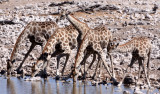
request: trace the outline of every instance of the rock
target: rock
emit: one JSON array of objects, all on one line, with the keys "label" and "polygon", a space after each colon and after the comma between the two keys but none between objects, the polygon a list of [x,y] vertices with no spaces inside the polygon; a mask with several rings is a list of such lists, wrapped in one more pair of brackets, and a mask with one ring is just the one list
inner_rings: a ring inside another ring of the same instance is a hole
[{"label": "rock", "polygon": [[0,0],[0,3],[4,2],[8,2],[10,0]]},{"label": "rock", "polygon": [[153,6],[152,11],[156,12],[158,8],[158,5],[154,4],[154,8]]},{"label": "rock", "polygon": [[140,91],[138,87],[136,87],[133,93],[134,94],[144,94],[144,93]]},{"label": "rock", "polygon": [[119,70],[120,72],[121,68],[121,67],[116,66],[115,65],[114,70]]},{"label": "rock", "polygon": [[96,81],[91,81],[92,86],[97,86],[98,84],[98,82]]},{"label": "rock", "polygon": [[144,94],[144,93],[140,91],[136,91],[132,94]]},{"label": "rock", "polygon": [[145,15],[145,20],[152,20],[152,16],[148,14]]},{"label": "rock", "polygon": [[144,89],[145,88],[142,84],[140,87],[140,89]]},{"label": "rock", "polygon": [[71,4],[75,4],[74,1],[65,1],[63,2],[57,3],[53,3],[49,4],[49,7],[62,6],[66,4],[73,5]]},{"label": "rock", "polygon": [[26,81],[41,81],[41,77],[35,77],[27,78],[27,77],[23,79]]},{"label": "rock", "polygon": [[156,75],[154,74],[150,74],[149,77],[151,80],[156,80]]},{"label": "rock", "polygon": [[130,94],[130,92],[128,91],[123,91],[123,94]]},{"label": "rock", "polygon": [[126,76],[123,83],[126,84],[130,84],[134,83],[134,80],[132,76]]}]

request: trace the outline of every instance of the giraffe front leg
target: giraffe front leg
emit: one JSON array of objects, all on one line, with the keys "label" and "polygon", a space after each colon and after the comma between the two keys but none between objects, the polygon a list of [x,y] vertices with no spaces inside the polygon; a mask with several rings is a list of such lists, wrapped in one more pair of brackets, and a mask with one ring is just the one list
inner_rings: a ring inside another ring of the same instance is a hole
[{"label": "giraffe front leg", "polygon": [[10,78],[12,67],[13,69],[13,63],[9,60],[7,60],[7,77]]},{"label": "giraffe front leg", "polygon": [[64,74],[64,70],[66,66],[70,56],[69,54],[64,54],[66,57],[65,63],[63,68],[62,71],[62,77]]},{"label": "giraffe front leg", "polygon": [[122,86],[121,85],[123,82],[125,78],[128,71],[129,66],[131,68],[134,63],[135,63],[136,59],[132,54],[132,57],[130,65],[128,65],[122,79],[118,85],[118,86]]},{"label": "giraffe front leg", "polygon": [[[62,47],[62,49],[66,49],[65,50],[62,55],[62,56],[66,56],[65,64],[64,65],[62,71],[62,76],[64,73],[64,71],[68,61],[72,58],[71,51],[70,47],[69,49],[69,44],[68,46],[64,47],[66,46]],[[65,78],[63,79],[66,80],[70,77],[69,76]]]},{"label": "giraffe front leg", "polygon": [[92,77],[94,80],[95,78],[95,77],[97,74],[98,67],[99,67],[101,62],[99,62],[100,57],[99,56],[98,60],[97,64],[98,63],[96,67],[95,71]]},{"label": "giraffe front leg", "polygon": [[107,71],[110,77],[113,78],[110,71],[108,66],[106,62],[105,61],[105,55],[101,50],[100,55],[102,60]]},{"label": "giraffe front leg", "polygon": [[60,76],[58,75],[60,75],[59,68],[59,63],[61,56],[58,56],[57,58],[57,62],[56,75],[56,80],[59,80]]},{"label": "giraffe front leg", "polygon": [[29,50],[28,51],[25,55],[25,56],[20,64],[20,66],[16,69],[17,73],[21,73],[21,71],[20,71],[23,64],[29,55],[30,53],[36,45],[35,41],[34,43],[33,41],[32,43]]},{"label": "giraffe front leg", "polygon": [[147,82],[149,88],[151,88],[149,79],[147,75],[146,69],[145,69],[147,62],[148,57],[145,57],[142,65],[145,75]]},{"label": "giraffe front leg", "polygon": [[100,79],[102,75],[102,62],[100,62],[100,68],[99,72],[100,70],[99,77]]},{"label": "giraffe front leg", "polygon": [[47,62],[44,62],[42,70],[43,70],[42,76],[43,78],[47,78],[47,68],[49,64],[49,60],[45,61]]},{"label": "giraffe front leg", "polygon": [[40,67],[42,67],[44,61],[42,60],[38,60],[36,64],[32,67],[32,72],[31,77],[35,77],[39,72],[40,71]]},{"label": "giraffe front leg", "polygon": [[84,73],[83,75],[82,69],[83,68],[79,68],[81,69],[81,73],[83,76],[83,80],[84,78],[85,80],[88,69],[87,70],[86,72],[86,61],[87,59],[90,55],[91,54],[87,51],[84,58],[81,63],[80,65],[84,64]]},{"label": "giraffe front leg", "polygon": [[90,69],[91,69],[91,68],[93,64],[96,59],[96,54],[94,52],[93,57],[93,59],[87,70]]},{"label": "giraffe front leg", "polygon": [[111,54],[109,52],[108,54],[110,58],[111,63],[112,73],[113,78],[115,78],[114,66],[113,62],[113,58]]},{"label": "giraffe front leg", "polygon": [[136,88],[138,85],[140,80],[141,72],[142,60],[138,60],[139,66],[138,79],[138,81],[136,83]]},{"label": "giraffe front leg", "polygon": [[105,68],[107,71],[109,75],[113,81],[114,84],[118,84],[117,83],[116,79],[112,76],[108,66],[105,60],[105,53],[103,51],[103,49],[102,49],[100,44],[95,44],[97,43],[93,44],[93,49],[99,53],[102,60],[104,64]]}]

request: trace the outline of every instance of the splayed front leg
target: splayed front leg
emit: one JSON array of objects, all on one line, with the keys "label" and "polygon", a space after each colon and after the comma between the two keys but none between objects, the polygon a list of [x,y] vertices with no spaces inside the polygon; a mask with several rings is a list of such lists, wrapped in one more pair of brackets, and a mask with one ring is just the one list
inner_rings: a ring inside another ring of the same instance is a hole
[{"label": "splayed front leg", "polygon": [[20,64],[20,65],[16,70],[18,74],[22,74],[22,73],[21,69],[23,64],[29,55],[30,53],[36,45],[36,43],[32,43],[30,47],[30,48],[26,54],[24,58]]}]

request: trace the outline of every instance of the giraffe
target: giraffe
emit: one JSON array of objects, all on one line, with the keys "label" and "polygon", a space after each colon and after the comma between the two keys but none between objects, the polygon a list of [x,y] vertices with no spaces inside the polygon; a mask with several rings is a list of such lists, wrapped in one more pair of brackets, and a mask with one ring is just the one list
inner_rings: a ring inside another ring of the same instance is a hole
[{"label": "giraffe", "polygon": [[[78,48],[81,41],[79,40],[81,40],[81,36],[82,36],[81,32],[78,32],[76,28],[71,25],[69,26],[67,26],[63,28],[59,28],[58,30],[55,30],[60,32],[62,36],[59,36],[55,35],[55,33],[51,36],[56,36],[57,38],[58,40],[59,38],[59,42],[63,42],[65,41],[60,38],[63,37],[71,43],[69,44],[74,44],[74,46]],[[69,49],[62,49],[65,51],[63,52],[64,51],[61,52],[57,50],[63,50],[61,49],[57,49],[56,48],[55,53],[54,53],[50,56],[53,57],[57,56],[57,54],[61,54],[63,53],[62,57],[65,53],[66,56],[67,54],[65,64],[62,70],[62,74],[63,76],[64,69],[66,65],[68,60],[70,59],[68,59],[69,57],[71,48],[70,50],[69,47],[67,48]],[[43,68],[41,69],[45,69],[47,64],[47,67],[49,63],[45,63],[44,62],[43,58],[42,60],[43,54],[43,52],[40,57],[36,63],[33,68],[33,72],[34,72],[32,75],[33,78],[39,71],[40,70],[37,70],[36,66],[38,66],[38,64],[41,64],[39,62],[43,63],[42,62],[45,64],[43,64]],[[57,60],[57,68],[56,75],[56,79],[59,79],[59,60]],[[55,42],[53,41],[50,42],[51,45],[47,45],[47,43],[45,47],[47,48],[47,46],[53,46],[54,48],[55,44],[51,42]],[[63,47],[65,47],[70,45],[66,43],[65,45],[61,43],[60,46]],[[89,54],[88,57],[91,53],[92,54],[95,56],[96,53],[94,53],[91,51],[88,52],[87,50],[88,54]],[[63,34],[67,33],[66,32],[70,32],[68,36],[66,37],[65,35],[65,38]],[[80,22],[78,19],[74,18],[75,20]],[[94,58],[92,62],[96,61],[95,60]],[[44,53],[46,49],[44,49],[43,51]],[[73,35],[74,33],[74,37],[70,35]],[[50,47],[51,49],[49,50],[52,50],[52,47]],[[66,50],[67,52],[66,54],[65,52]],[[49,62],[50,57],[48,60]],[[67,76],[69,77],[72,75]],[[53,38],[49,39],[52,40],[52,39]],[[87,56],[86,60],[88,58]],[[89,47],[88,49],[90,49]],[[73,38],[70,38],[71,37]],[[73,40],[75,41],[72,41]]]},{"label": "giraffe", "polygon": [[102,60],[104,63],[106,69],[112,79],[114,79],[114,83],[116,82],[114,78],[111,74],[109,70],[108,66],[105,61],[105,57],[104,55],[103,48],[107,48],[110,41],[112,41],[112,33],[110,31],[106,30],[107,29],[103,26],[101,27],[100,27],[93,29],[89,29],[88,27],[87,33],[84,37],[82,41],[76,56],[75,63],[74,67],[75,65],[75,67],[73,75],[74,75],[73,80],[75,83],[77,79],[77,74],[79,73],[80,63],[84,57],[84,55],[85,57],[84,52],[87,47],[87,46],[91,46],[93,50],[97,52],[100,56]]},{"label": "giraffe", "polygon": [[[66,55],[66,59],[65,64],[62,70],[62,74],[63,76],[64,69],[68,61],[69,59],[70,61],[71,55],[71,48],[72,50],[75,46],[76,48],[78,44],[77,42],[77,38],[79,34],[77,30],[71,25],[67,26],[63,28],[60,28],[56,29],[50,38],[47,42],[42,52],[42,53],[38,59],[36,63],[32,68],[32,75],[31,75],[32,77],[36,76],[36,75],[40,70],[42,66],[42,70],[44,70],[49,63],[50,58],[53,57],[58,56],[56,55],[62,54]],[[57,70],[56,72],[58,78],[59,75],[59,61],[57,61]]]},{"label": "giraffe", "polygon": [[[90,29],[87,24],[80,21],[76,18],[70,13],[66,10],[63,10],[66,17],[71,24],[78,30],[79,34],[80,34],[78,38],[77,37],[78,45],[79,45],[77,50],[77,52],[79,48],[82,41],[82,40],[86,34]],[[99,56],[97,52],[93,50],[91,46],[88,46],[85,52],[86,54],[82,62],[83,62],[85,63],[86,59],[92,54],[93,54],[93,58],[90,68],[95,60],[96,56],[96,54]],[[97,26],[96,28],[98,28]]]},{"label": "giraffe", "polygon": [[14,46],[13,50],[11,54],[11,56],[9,60],[7,60],[7,75],[9,76],[11,71],[13,67],[13,64],[16,60],[16,55],[20,50],[21,46],[20,45],[23,41],[24,40],[27,38],[30,40],[31,44],[31,45],[28,51],[20,64],[20,66],[16,69],[18,73],[20,71],[23,64],[26,59],[30,53],[36,45],[40,45],[43,49],[43,47],[49,38],[56,28],[58,28],[58,26],[55,22],[51,21],[39,22],[33,21],[29,23],[21,33],[18,38]]},{"label": "giraffe", "polygon": [[[60,18],[67,18],[70,23],[78,30],[79,34],[77,38],[78,45],[77,48],[77,52],[79,48],[82,40],[84,36],[87,32],[88,27],[89,29],[88,25],[80,21],[72,15],[71,15],[69,11],[62,9],[64,8],[59,7],[59,10],[61,13],[62,14]],[[98,53],[94,51],[91,47],[87,47],[86,52],[85,50],[86,54],[86,55],[81,64],[84,64],[85,65],[86,60],[92,53],[93,55],[93,59],[91,64],[93,64],[95,60],[96,56],[97,53],[98,55]],[[71,74],[70,75],[71,77]]]},{"label": "giraffe", "polygon": [[[118,44],[113,43],[110,47],[109,51],[112,53],[115,52],[122,52],[120,53],[130,52],[132,53],[132,57],[131,62],[127,67],[122,80],[119,85],[119,87],[122,83],[125,77],[128,70],[128,67],[130,67],[130,69],[137,60],[138,60],[139,66],[139,70],[138,81],[140,77],[140,68],[141,70],[140,66],[142,66],[143,69],[147,80],[148,85],[150,88],[149,73],[149,63],[150,59],[151,45],[151,40],[149,38],[145,37],[136,37],[134,38],[128,42],[120,45]],[[147,74],[146,72],[146,68],[145,70],[146,65],[147,63]]]},{"label": "giraffe", "polygon": [[[104,62],[104,56],[102,57],[102,53],[105,54],[102,52],[102,48],[103,48],[107,47],[108,43],[112,41],[112,36],[111,32],[107,31],[104,26],[98,27],[94,29],[90,29],[87,24],[80,21],[73,16],[69,13],[68,14],[65,10],[66,14],[65,12],[66,17],[71,24],[76,28],[81,35],[81,37],[79,39],[81,42],[79,42],[79,45],[84,45],[83,43],[86,43],[82,41],[84,41],[84,39],[87,43],[83,50],[81,53],[81,51],[83,49],[79,48],[78,49],[76,59],[74,67],[75,67],[75,70],[72,71],[74,71],[74,75],[77,74],[79,68],[76,68],[76,66],[79,66],[81,61],[84,56],[85,60],[87,55],[90,51],[87,51],[91,49],[92,49],[92,53],[94,54],[94,53],[98,53],[100,57],[101,55],[102,59],[103,59],[102,61]],[[114,80],[115,77],[113,65],[112,60],[112,56],[108,53],[109,56],[111,61],[113,76],[112,78],[112,75],[111,75],[107,65],[106,66],[106,62],[105,65],[107,70],[113,81],[116,82],[115,78]],[[88,40],[87,42],[86,38],[87,39],[89,35],[85,35],[88,33],[88,34],[92,34],[94,31],[94,34],[92,35],[97,36],[95,37],[99,39],[96,39],[96,41],[93,40],[96,38],[92,38],[92,40]],[[97,50],[98,49],[93,48],[93,45],[91,44],[97,44],[92,42],[95,41],[93,42],[99,42],[98,45],[101,48],[99,49],[98,50],[99,51],[101,50],[101,54],[100,52],[97,52]],[[87,50],[86,52],[85,55],[81,56],[82,55],[82,52],[85,52],[83,51]],[[77,76],[75,76],[73,80],[74,81],[76,82]],[[102,36],[95,35],[99,33],[96,32],[101,32],[100,35]],[[79,61],[79,58],[77,62],[77,58],[78,58],[81,57]],[[105,33],[102,31],[106,31],[106,33]],[[101,38],[101,37],[105,37],[105,38]],[[88,36],[85,38],[83,37]],[[86,49],[87,48],[89,47],[89,49]],[[106,40],[104,39],[106,38]],[[82,46],[78,46],[80,47]],[[106,35],[103,35],[104,34]],[[91,42],[88,42],[89,41]]]}]

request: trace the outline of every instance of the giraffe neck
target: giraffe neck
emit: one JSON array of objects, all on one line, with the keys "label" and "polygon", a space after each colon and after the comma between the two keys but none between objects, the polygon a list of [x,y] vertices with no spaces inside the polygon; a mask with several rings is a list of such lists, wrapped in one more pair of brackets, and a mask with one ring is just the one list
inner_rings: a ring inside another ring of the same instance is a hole
[{"label": "giraffe neck", "polygon": [[123,53],[128,52],[130,52],[134,50],[134,47],[132,47],[133,45],[132,46],[132,41],[128,42],[124,44],[120,45],[116,48],[116,51]]},{"label": "giraffe neck", "polygon": [[[51,21],[41,22],[36,22],[32,21],[34,22],[30,22],[25,28],[19,36],[16,42],[10,58],[11,61],[15,60],[17,56],[16,55],[20,50],[21,46],[20,48],[22,42],[24,39],[25,38],[26,38],[31,35],[31,37],[33,40],[32,35],[34,38],[38,37],[43,38],[45,38],[47,41],[51,35],[56,28],[58,28],[58,26],[55,22]],[[39,41],[35,39],[35,40],[36,42]],[[42,36],[43,33],[43,37],[39,37]]]},{"label": "giraffe neck", "polygon": [[[52,35],[48,41],[47,42],[42,52],[43,53],[50,53],[50,54],[54,52],[55,51],[55,47],[52,45],[56,45],[57,41],[56,42],[56,37],[53,33]],[[54,31],[54,33],[55,33],[55,32]]]},{"label": "giraffe neck", "polygon": [[29,31],[31,22],[25,27],[25,28],[19,36],[16,42],[12,52],[11,55],[10,59],[11,61],[11,62],[15,60],[16,59],[16,55],[19,51],[21,47],[20,46],[21,43],[24,39],[25,38],[28,36]]},{"label": "giraffe neck", "polygon": [[75,27],[78,31],[81,35],[82,33],[81,37],[81,41],[85,35],[89,30],[89,29],[88,25],[80,21],[71,15],[67,15],[67,17],[70,23],[74,26],[75,26]]}]

